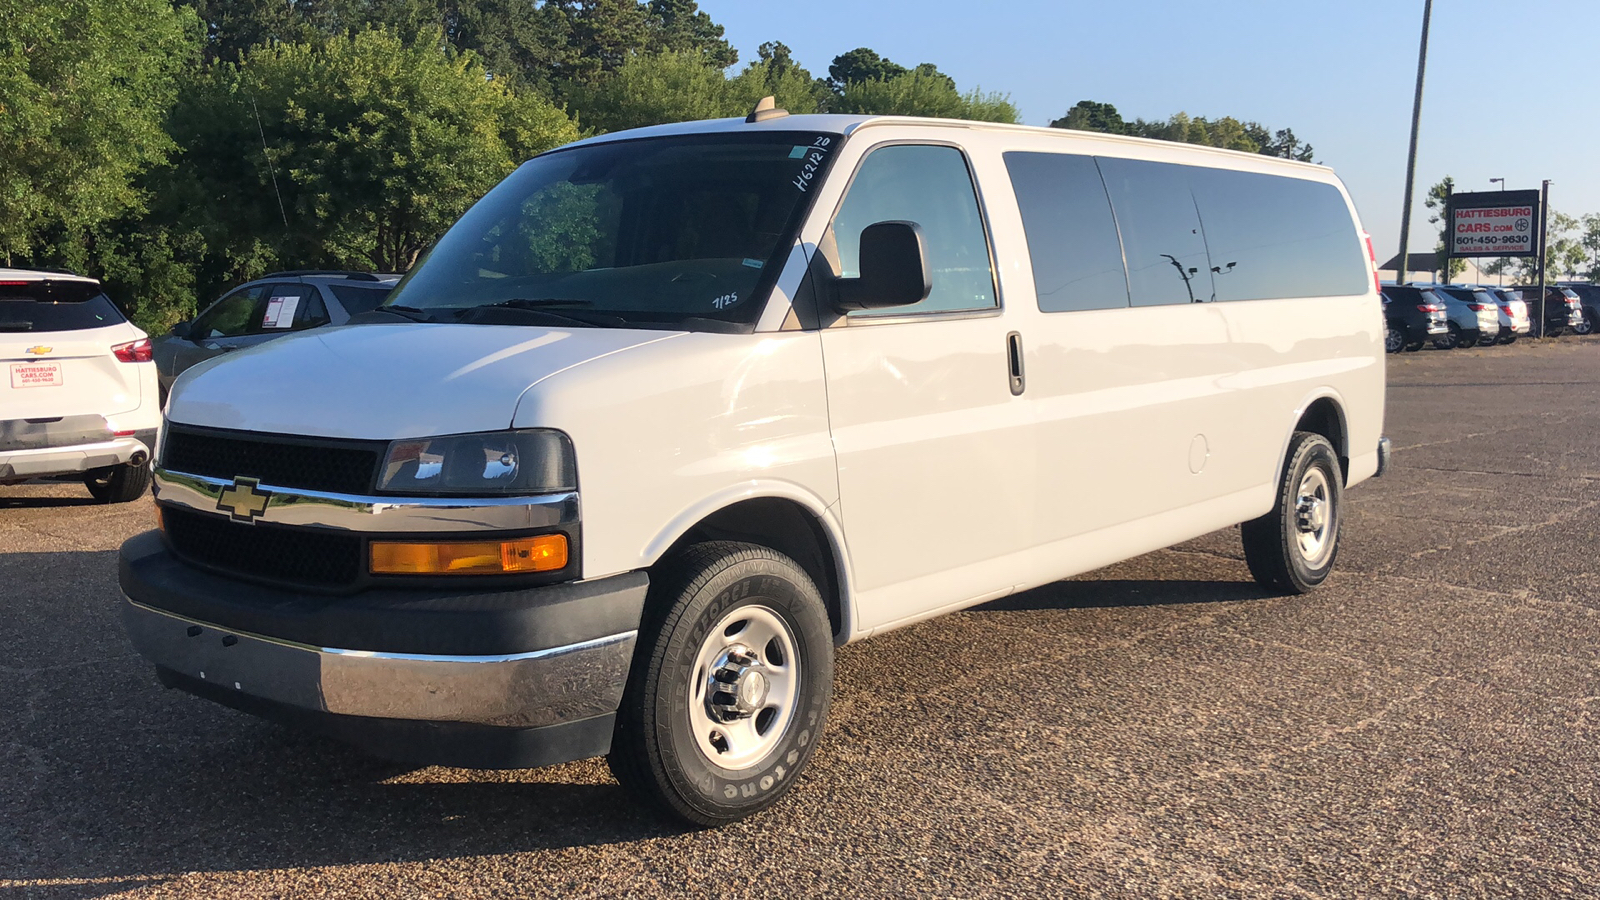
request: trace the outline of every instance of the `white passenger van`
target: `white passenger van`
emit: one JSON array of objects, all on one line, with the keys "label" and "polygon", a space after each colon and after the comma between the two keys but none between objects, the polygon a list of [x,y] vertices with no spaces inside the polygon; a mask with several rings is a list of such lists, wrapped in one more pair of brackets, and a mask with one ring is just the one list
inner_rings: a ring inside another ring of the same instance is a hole
[{"label": "white passenger van", "polygon": [[714,825],[752,814],[788,790],[815,748],[828,711],[835,647],[1240,523],[1252,574],[1274,592],[1305,592],[1325,579],[1337,553],[1344,491],[1383,467],[1384,322],[1369,251],[1347,194],[1329,169],[1254,155],[1067,131],[907,118],[796,116],[761,109],[749,118],[656,127],[590,138],[529,160],[463,216],[374,313],[349,326],[304,333],[197,367],[175,383],[155,479],[163,529],[129,540],[120,559],[128,632],[165,683],[249,711],[305,722],[391,758],[481,767],[540,765],[605,754],[620,782],[686,820]]}]

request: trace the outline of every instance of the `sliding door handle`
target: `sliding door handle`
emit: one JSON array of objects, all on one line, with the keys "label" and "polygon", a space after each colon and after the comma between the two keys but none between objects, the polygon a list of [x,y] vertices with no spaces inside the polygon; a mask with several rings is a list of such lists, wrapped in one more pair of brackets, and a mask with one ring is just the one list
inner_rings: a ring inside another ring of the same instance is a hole
[{"label": "sliding door handle", "polygon": [[1020,333],[1013,331],[1006,336],[1009,371],[1010,392],[1015,396],[1020,396],[1025,390],[1025,380],[1022,339]]}]

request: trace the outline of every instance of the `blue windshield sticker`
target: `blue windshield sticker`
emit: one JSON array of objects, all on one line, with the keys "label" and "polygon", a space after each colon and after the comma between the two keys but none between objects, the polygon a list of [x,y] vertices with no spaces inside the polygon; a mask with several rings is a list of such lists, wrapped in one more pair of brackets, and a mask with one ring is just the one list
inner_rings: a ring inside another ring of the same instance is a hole
[{"label": "blue windshield sticker", "polygon": [[741,261],[743,266],[759,269],[765,265],[762,260],[749,258],[745,258]]},{"label": "blue windshield sticker", "polygon": [[794,147],[789,155],[789,159],[796,159],[804,157],[807,152],[810,148],[804,145]]}]

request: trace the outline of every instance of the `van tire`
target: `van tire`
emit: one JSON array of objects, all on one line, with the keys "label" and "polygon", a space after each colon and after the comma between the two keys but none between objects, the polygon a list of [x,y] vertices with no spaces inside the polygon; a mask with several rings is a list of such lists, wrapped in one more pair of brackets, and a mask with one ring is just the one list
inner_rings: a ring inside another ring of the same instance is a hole
[{"label": "van tire", "polygon": [[[667,560],[653,576],[627,685],[617,717],[607,765],[624,788],[675,817],[697,826],[721,826],[755,814],[785,795],[808,762],[825,725],[833,679],[833,635],[824,601],[808,574],[789,557],[760,545],[721,541],[691,545]],[[778,695],[777,703],[752,710],[712,702],[708,685],[719,682],[730,685],[720,700],[747,704],[746,681],[757,682],[758,707]],[[715,753],[755,753],[747,763],[724,767]],[[744,634],[756,634],[754,657],[736,651]],[[783,658],[786,641],[793,658]],[[726,723],[716,715],[736,716]]]},{"label": "van tire", "polygon": [[1336,451],[1324,436],[1309,432],[1293,433],[1271,513],[1241,525],[1241,533],[1247,565],[1255,581],[1268,589],[1281,594],[1303,594],[1322,584],[1331,570],[1337,556],[1342,510],[1342,475]]},{"label": "van tire", "polygon": [[140,465],[119,465],[90,470],[84,474],[84,483],[94,500],[103,503],[122,503],[132,501],[142,496],[149,487],[151,480],[151,470],[148,462]]}]

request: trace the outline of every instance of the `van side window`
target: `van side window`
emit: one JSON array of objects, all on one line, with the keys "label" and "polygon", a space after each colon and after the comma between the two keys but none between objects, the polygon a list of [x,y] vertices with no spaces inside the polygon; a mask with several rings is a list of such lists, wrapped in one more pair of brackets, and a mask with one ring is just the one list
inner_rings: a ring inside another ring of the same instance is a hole
[{"label": "van side window", "polygon": [[1190,167],[1146,161],[1098,157],[1122,239],[1132,306],[1147,306],[1210,301],[1214,298],[1211,265],[1194,200],[1187,181]]},{"label": "van side window", "polygon": [[1039,309],[1046,312],[1123,308],[1130,302],[1121,244],[1107,194],[1093,156],[1032,152],[1007,152],[1003,156],[1020,209],[1030,255]]},{"label": "van side window", "polygon": [[1348,205],[1338,189],[1329,184],[1271,175],[1189,166],[1189,182],[1199,210],[1214,272],[1216,300],[1231,300],[1359,295],[1370,289],[1365,252],[1356,235]]},{"label": "van side window", "polygon": [[943,146],[899,145],[873,150],[860,167],[820,249],[846,278],[859,274],[858,262],[861,231],[876,222],[901,220],[916,222],[922,229],[933,289],[927,299],[915,305],[882,310],[850,312],[850,317],[987,309],[997,305],[989,247],[973,183],[964,157],[958,149]]}]

